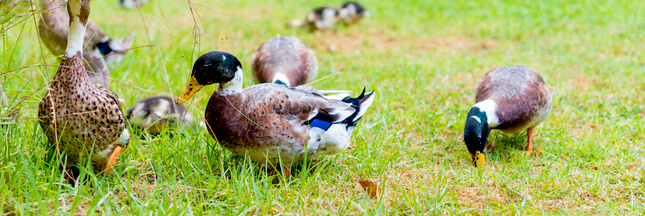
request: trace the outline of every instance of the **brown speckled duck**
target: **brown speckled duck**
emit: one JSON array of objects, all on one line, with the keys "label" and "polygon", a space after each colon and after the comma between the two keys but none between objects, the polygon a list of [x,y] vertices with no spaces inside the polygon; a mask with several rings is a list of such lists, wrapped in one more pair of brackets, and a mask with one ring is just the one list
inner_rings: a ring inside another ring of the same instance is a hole
[{"label": "brown speckled duck", "polygon": [[[69,31],[67,47],[57,72],[53,79],[49,84],[49,89],[39,105],[39,119],[40,125],[48,138],[50,146],[66,153],[68,164],[81,162],[81,157],[90,159],[94,169],[103,169],[106,173],[110,171],[117,158],[129,140],[129,136],[118,95],[101,86],[92,83],[83,68],[84,63],[82,58],[85,29],[90,11],[90,0],[69,0],[67,8],[70,13]],[[67,167],[66,172],[72,167]]]},{"label": "brown speckled duck", "polygon": [[464,131],[464,140],[476,166],[485,166],[485,157],[483,153],[488,141],[488,137],[491,129],[498,129],[507,133],[517,133],[527,130],[527,142],[526,151],[532,151],[532,136],[533,128],[546,119],[551,111],[552,103],[551,95],[540,75],[530,68],[522,66],[506,66],[493,69],[487,73],[477,86],[476,93],[476,103],[468,113]]},{"label": "brown speckled duck", "polygon": [[[110,37],[98,27],[95,23],[88,21],[84,39],[85,48],[83,54],[85,61],[91,63],[84,66],[92,81],[109,89],[110,80],[107,78],[110,74],[108,66],[120,63],[125,52],[118,52],[131,48],[133,41],[133,34],[121,39],[115,39]],[[67,45],[69,17],[65,8],[65,0],[43,0],[43,9],[51,12],[42,14],[38,24],[38,30],[42,41],[54,55],[62,55],[65,51]]]},{"label": "brown speckled duck", "polygon": [[212,95],[205,110],[205,118],[209,132],[225,148],[240,156],[248,155],[250,159],[259,162],[269,161],[277,165],[281,161],[286,170],[293,162],[315,158],[319,155],[336,154],[349,146],[351,134],[359,121],[373,102],[375,94],[363,92],[358,98],[345,97],[341,100],[330,99],[325,95],[319,94],[310,86],[288,87],[284,85],[265,83],[242,88],[243,75],[242,66],[235,56],[228,53],[215,51],[204,54],[196,60],[187,88],[182,93],[178,102],[182,103],[191,97],[205,85],[219,83],[219,87]]},{"label": "brown speckled duck", "polygon": [[141,128],[153,135],[158,134],[167,129],[190,125],[195,117],[181,104],[177,104],[177,101],[167,96],[154,96],[142,99],[137,102],[127,111],[126,118],[131,125]]},{"label": "brown speckled duck", "polygon": [[264,83],[272,83],[281,84],[289,86],[295,86],[302,85],[312,80],[316,75],[318,67],[317,66],[318,61],[313,51],[308,47],[299,38],[288,36],[278,36],[268,40],[260,46],[256,53],[253,54],[252,61],[253,76],[257,82]]}]

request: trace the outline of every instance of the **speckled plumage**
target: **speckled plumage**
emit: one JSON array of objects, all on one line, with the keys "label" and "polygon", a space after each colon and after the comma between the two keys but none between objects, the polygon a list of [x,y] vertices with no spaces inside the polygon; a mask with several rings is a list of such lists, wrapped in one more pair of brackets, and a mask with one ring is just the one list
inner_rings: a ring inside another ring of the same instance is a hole
[{"label": "speckled plumage", "polygon": [[[211,96],[205,112],[205,118],[209,127],[209,132],[226,148],[239,155],[248,154],[252,160],[262,162],[266,160],[277,162],[279,155],[284,164],[290,164],[294,161],[302,160],[306,154],[310,159],[323,154],[336,154],[348,147],[351,133],[358,120],[352,121],[351,125],[342,126],[348,131],[335,134],[326,134],[322,131],[312,131],[307,123],[320,113],[333,113],[335,119],[329,121],[340,122],[361,111],[349,103],[338,100],[330,99],[318,93],[312,88],[289,88],[283,85],[271,84],[259,84],[245,88],[242,92],[226,95],[216,93]],[[326,136],[336,136],[341,142],[321,142],[321,139],[332,139]],[[374,95],[370,93],[361,101],[372,100]]]},{"label": "speckled plumage", "polygon": [[[116,51],[131,48],[133,36],[131,35],[121,39],[112,39],[94,23],[89,20],[84,37],[84,42],[85,48],[83,53],[83,57],[88,64],[84,64],[85,69],[93,83],[102,84],[104,87],[109,88],[110,81],[107,77],[111,74],[107,66],[119,63],[122,59],[125,52],[111,54],[104,58],[98,47],[104,45]],[[42,13],[38,25],[39,36],[47,48],[55,55],[62,55],[65,51],[69,29],[69,17],[63,0],[43,0],[42,5],[43,9],[52,13]]]},{"label": "speckled plumage", "polygon": [[[295,86],[302,85],[315,78],[318,67],[318,62],[314,52],[299,39],[295,37],[287,36],[278,36],[268,40],[259,47],[256,53],[253,54],[252,61],[253,76],[256,81],[262,83],[270,83],[279,80],[290,86]],[[286,77],[287,81],[283,80]]]},{"label": "speckled plumage", "polygon": [[148,133],[153,134],[157,134],[170,128],[175,128],[181,126],[186,126],[191,124],[194,118],[192,114],[182,105],[176,103],[176,100],[166,96],[154,96],[152,97],[144,98],[135,103],[127,112],[126,118],[131,125],[146,129],[147,128]]},{"label": "speckled plumage", "polygon": [[[103,87],[92,83],[83,68],[82,50],[79,49],[73,57],[63,57],[55,76],[49,84],[49,89],[39,105],[39,123],[48,138],[50,146],[63,150],[72,162],[79,162],[80,156],[90,156],[95,169],[102,169],[110,155],[116,146],[125,146],[129,140],[129,135],[125,126],[125,120],[117,95]],[[83,0],[82,6],[80,23],[75,25],[84,25],[89,13],[89,0]],[[70,43],[78,44],[82,43],[82,38],[80,37],[70,40]],[[73,45],[68,45],[68,51]],[[70,21],[70,25],[75,24]]]},{"label": "speckled plumage", "polygon": [[496,106],[496,115],[499,120],[498,125],[491,125],[491,129],[498,129],[505,132],[516,133],[534,127],[546,118],[550,112],[552,104],[551,95],[541,76],[531,69],[523,66],[508,66],[494,69],[487,73],[477,86],[476,95],[476,103],[489,99],[495,102]]}]

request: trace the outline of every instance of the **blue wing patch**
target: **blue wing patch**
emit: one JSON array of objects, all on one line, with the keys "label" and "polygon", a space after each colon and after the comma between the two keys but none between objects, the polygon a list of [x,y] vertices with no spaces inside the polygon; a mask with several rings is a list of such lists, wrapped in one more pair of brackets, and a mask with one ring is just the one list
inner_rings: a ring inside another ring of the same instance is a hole
[{"label": "blue wing patch", "polygon": [[114,51],[109,47],[109,46],[107,42],[103,42],[96,45],[96,46],[99,50],[102,55],[107,55]]},{"label": "blue wing patch", "polygon": [[310,124],[310,128],[315,127],[317,127],[323,129],[325,131],[327,131],[333,123],[322,120],[318,119],[313,119]]}]

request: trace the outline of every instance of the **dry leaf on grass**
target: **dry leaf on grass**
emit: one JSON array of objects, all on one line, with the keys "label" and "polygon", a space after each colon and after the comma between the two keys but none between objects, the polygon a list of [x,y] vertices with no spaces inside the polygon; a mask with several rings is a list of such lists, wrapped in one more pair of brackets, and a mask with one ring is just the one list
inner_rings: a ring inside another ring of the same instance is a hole
[{"label": "dry leaf on grass", "polygon": [[377,184],[374,183],[368,180],[361,180],[359,182],[362,187],[372,198],[376,197],[379,192],[381,191]]}]

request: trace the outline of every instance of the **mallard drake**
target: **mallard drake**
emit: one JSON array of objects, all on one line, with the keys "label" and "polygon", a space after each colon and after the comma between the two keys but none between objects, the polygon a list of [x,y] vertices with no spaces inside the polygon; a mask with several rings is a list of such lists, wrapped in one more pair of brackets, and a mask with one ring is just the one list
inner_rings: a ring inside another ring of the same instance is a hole
[{"label": "mallard drake", "polygon": [[81,157],[86,157],[90,159],[94,169],[103,169],[106,173],[110,171],[117,158],[129,140],[129,135],[118,95],[103,87],[92,83],[83,68],[84,63],[82,58],[85,29],[90,11],[90,0],[68,0],[67,9],[70,13],[69,31],[67,47],[55,76],[52,81],[48,84],[49,88],[45,96],[39,104],[39,122],[49,141],[50,146],[66,153],[68,164],[80,162]]},{"label": "mallard drake", "polygon": [[302,85],[315,78],[317,71],[317,59],[313,51],[308,47],[299,38],[287,36],[286,37],[278,36],[268,40],[259,47],[257,51],[253,54],[252,61],[253,76],[257,82],[264,83],[272,83],[281,84],[289,86],[295,86]]},{"label": "mallard drake", "polygon": [[205,110],[205,117],[210,134],[225,148],[240,156],[248,155],[251,160],[259,162],[269,161],[273,163],[281,162],[286,169],[295,161],[314,158],[319,155],[336,154],[348,147],[352,131],[374,100],[374,91],[365,95],[365,91],[357,98],[346,97],[341,100],[328,99],[326,95],[319,94],[311,86],[288,87],[284,85],[265,83],[242,88],[243,75],[242,66],[236,57],[226,52],[213,51],[203,55],[196,60],[187,87],[180,96],[178,103],[182,103],[190,98],[205,85],[219,83],[219,87],[211,97]]},{"label": "mallard drake", "polygon": [[139,127],[146,130],[150,134],[155,135],[167,129],[182,126],[190,125],[194,119],[192,114],[182,105],[177,103],[177,101],[167,96],[154,96],[139,100],[127,111],[126,118],[131,125]]},{"label": "mallard drake", "polygon": [[476,104],[469,110],[464,131],[464,140],[467,147],[472,156],[476,166],[485,166],[485,157],[483,152],[487,145],[490,129],[498,129],[507,133],[517,133],[527,130],[527,143],[525,150],[532,151],[532,140],[533,128],[546,119],[551,111],[552,103],[551,95],[541,76],[532,69],[524,66],[506,66],[493,69],[487,73],[477,86],[476,93]]},{"label": "mallard drake", "polygon": [[[109,72],[108,65],[113,65],[121,62],[125,52],[118,52],[131,48],[133,41],[133,34],[120,39],[115,39],[110,37],[98,27],[95,23],[88,21],[86,31],[84,37],[84,45],[87,45],[84,50],[83,55],[84,60],[91,63],[84,65],[92,81],[109,89]],[[43,42],[54,55],[64,55],[67,44],[69,17],[65,8],[65,0],[43,0],[43,10],[51,11],[48,13],[42,13],[38,25],[38,29],[40,37]]]},{"label": "mallard drake", "polygon": [[356,23],[365,17],[369,17],[369,12],[360,4],[357,2],[349,1],[342,4],[339,10],[339,15],[341,20],[346,24],[350,25]]}]

